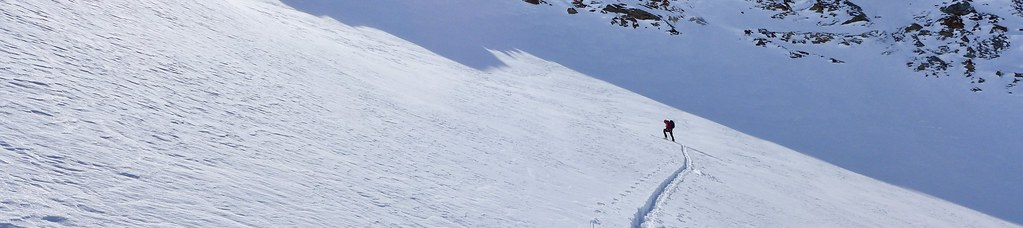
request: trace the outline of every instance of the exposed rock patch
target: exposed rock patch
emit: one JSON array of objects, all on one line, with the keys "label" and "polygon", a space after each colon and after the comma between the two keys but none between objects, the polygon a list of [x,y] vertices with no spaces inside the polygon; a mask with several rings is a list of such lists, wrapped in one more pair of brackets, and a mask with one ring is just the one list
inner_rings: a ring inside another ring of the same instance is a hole
[{"label": "exposed rock patch", "polygon": [[[959,0],[938,8],[942,14],[938,18],[928,17],[926,12],[918,13],[917,22],[905,27],[898,32],[891,35],[896,47],[901,43],[909,43],[913,44],[912,52],[918,56],[907,62],[907,66],[928,76],[940,77],[955,74],[961,74],[970,79],[971,83],[982,84],[989,81],[976,73],[984,61],[997,58],[1011,46],[1010,40],[1006,33],[1010,30],[1000,23],[1003,19],[996,15],[978,11],[971,5],[969,0]],[[983,91],[977,88],[972,91]]]}]

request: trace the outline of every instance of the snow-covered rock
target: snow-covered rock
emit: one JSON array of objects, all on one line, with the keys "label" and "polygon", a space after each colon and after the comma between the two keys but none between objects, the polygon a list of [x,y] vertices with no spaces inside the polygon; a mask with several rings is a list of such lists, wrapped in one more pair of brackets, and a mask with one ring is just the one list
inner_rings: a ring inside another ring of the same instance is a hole
[{"label": "snow-covered rock", "polygon": [[[836,64],[846,63],[840,58],[825,53],[842,51],[850,46],[862,45],[865,40],[876,41],[871,45],[886,46],[886,50],[875,54],[880,55],[905,54],[905,65],[927,77],[964,76],[970,78],[971,90],[977,92],[987,89],[1012,94],[1022,92],[1018,87],[1023,79],[1023,69],[1017,64],[1005,63],[1021,57],[1020,51],[1010,51],[1017,41],[1010,38],[1010,30],[1023,30],[1019,25],[1023,24],[1021,1],[997,0],[975,2],[971,0],[941,1],[908,1],[902,2],[859,0],[746,0],[748,9],[737,7],[733,10],[767,11],[764,19],[791,22],[780,26],[766,26],[760,21],[746,21],[744,35],[756,46],[782,48],[790,58],[815,57]],[[698,0],[665,0],[645,1],[641,0],[591,1],[572,0],[570,8],[615,15],[611,19],[611,24],[635,28],[651,28],[668,31],[672,36],[681,34],[685,27],[715,23],[697,15],[711,9],[696,7]],[[901,10],[900,14],[912,14],[912,22],[894,19],[900,15],[871,15],[858,4],[879,8],[892,8]],[[810,51],[820,48],[811,46],[825,46],[824,51]],[[686,21],[696,22],[692,24],[679,24]]]}]

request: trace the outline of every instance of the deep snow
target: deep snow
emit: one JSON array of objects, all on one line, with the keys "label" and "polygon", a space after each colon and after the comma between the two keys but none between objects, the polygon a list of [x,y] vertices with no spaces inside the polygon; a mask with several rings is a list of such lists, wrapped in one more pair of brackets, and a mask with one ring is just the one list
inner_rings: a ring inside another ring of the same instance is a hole
[{"label": "deep snow", "polygon": [[[622,227],[631,224],[652,195],[658,195],[644,225],[881,226],[920,226],[993,227],[1011,224],[963,207],[862,176],[668,106],[521,51],[490,51],[501,64],[485,70],[473,69],[381,31],[307,15],[273,0],[175,1],[0,2],[0,165],[0,226],[181,226],[226,227],[248,226],[351,227]],[[660,118],[677,120],[676,137],[692,150],[680,151],[680,145],[660,139]]]}]

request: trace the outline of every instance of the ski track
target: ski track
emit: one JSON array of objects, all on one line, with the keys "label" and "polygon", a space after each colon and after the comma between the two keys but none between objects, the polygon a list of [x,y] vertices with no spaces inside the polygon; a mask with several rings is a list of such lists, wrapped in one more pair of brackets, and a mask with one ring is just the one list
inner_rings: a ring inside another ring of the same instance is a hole
[{"label": "ski track", "polygon": [[641,228],[647,221],[656,221],[656,215],[659,213],[658,206],[664,204],[664,201],[677,190],[677,186],[682,182],[684,178],[691,170],[693,166],[691,157],[688,154],[688,147],[680,143],[684,160],[683,165],[673,173],[658,186],[643,206],[638,208],[633,220],[631,228]]}]

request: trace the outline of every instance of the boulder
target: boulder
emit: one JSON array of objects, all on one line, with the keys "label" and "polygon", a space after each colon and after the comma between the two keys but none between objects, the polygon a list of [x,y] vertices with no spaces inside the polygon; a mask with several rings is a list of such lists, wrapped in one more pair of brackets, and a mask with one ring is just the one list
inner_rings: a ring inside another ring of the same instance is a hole
[{"label": "boulder", "polygon": [[976,13],[975,9],[969,2],[963,1],[941,8],[941,11],[948,14],[959,16],[967,15],[972,13]]}]

